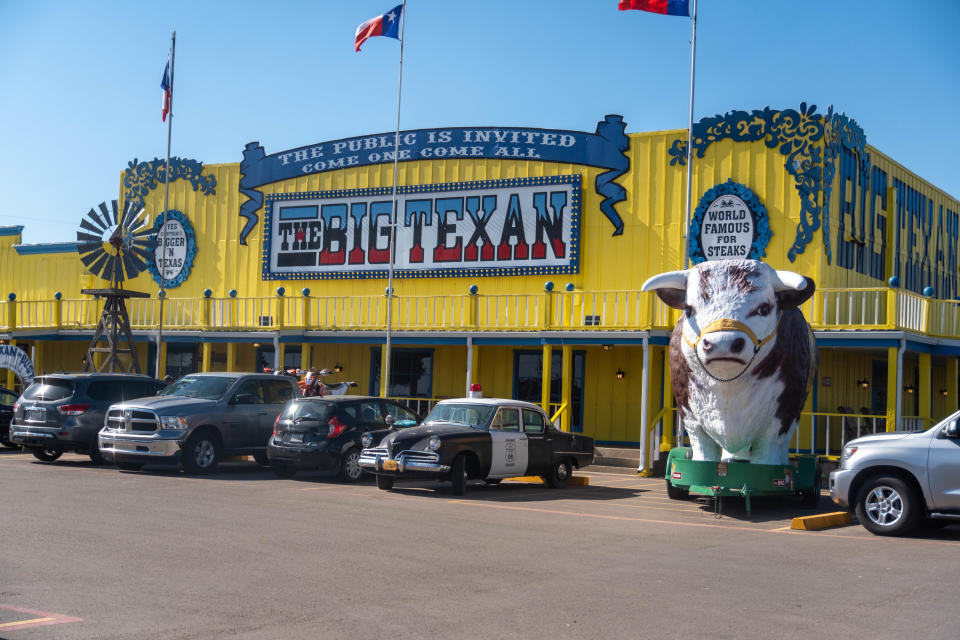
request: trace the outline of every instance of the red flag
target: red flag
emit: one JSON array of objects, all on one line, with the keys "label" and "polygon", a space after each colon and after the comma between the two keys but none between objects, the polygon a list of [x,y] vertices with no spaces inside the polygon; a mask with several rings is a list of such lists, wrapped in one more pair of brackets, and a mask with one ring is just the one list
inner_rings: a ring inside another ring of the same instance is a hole
[{"label": "red flag", "polygon": [[641,10],[666,15],[690,16],[689,7],[689,0],[620,0],[618,10]]}]

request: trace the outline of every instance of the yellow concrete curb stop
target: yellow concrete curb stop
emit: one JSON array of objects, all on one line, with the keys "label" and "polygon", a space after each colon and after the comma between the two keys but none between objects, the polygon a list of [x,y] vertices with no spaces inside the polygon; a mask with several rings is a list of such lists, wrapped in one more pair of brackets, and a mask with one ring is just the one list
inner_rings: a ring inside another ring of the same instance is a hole
[{"label": "yellow concrete curb stop", "polygon": [[[536,476],[522,476],[518,477],[507,478],[503,481],[522,483],[545,484],[543,478]],[[589,486],[589,476],[571,476],[569,484],[572,486]]]},{"label": "yellow concrete curb stop", "polygon": [[822,514],[793,518],[790,528],[794,530],[817,530],[837,526],[843,526],[852,524],[852,518],[850,512],[833,512],[831,513]]}]

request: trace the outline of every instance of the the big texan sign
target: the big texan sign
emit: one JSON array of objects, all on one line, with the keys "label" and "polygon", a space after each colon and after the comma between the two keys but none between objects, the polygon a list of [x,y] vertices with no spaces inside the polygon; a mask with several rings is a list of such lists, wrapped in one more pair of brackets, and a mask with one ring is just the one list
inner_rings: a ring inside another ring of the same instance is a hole
[{"label": "the big texan sign", "polygon": [[[393,259],[397,277],[534,275],[556,273],[576,273],[578,266],[581,188],[579,175],[404,186],[397,189],[397,251]],[[392,187],[318,192],[273,194],[266,197],[263,273],[264,279],[331,279],[384,277],[390,261],[389,241],[392,210]]]}]

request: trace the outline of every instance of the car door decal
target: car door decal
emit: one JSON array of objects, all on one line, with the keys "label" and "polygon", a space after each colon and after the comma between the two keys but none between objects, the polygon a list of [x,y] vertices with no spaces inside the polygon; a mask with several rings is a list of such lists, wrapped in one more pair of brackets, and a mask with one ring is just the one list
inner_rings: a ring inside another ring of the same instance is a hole
[{"label": "car door decal", "polygon": [[524,475],[528,465],[528,443],[526,434],[517,432],[491,431],[490,434],[492,443],[491,454],[491,466],[489,477],[507,477]]}]

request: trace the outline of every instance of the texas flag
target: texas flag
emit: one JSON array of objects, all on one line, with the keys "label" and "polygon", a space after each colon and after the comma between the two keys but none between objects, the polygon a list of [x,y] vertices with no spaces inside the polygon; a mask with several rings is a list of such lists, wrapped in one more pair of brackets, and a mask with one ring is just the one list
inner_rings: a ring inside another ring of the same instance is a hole
[{"label": "texas flag", "polygon": [[666,15],[686,16],[689,17],[689,0],[620,0],[618,10],[641,10]]},{"label": "texas flag", "polygon": [[169,73],[170,63],[168,61],[165,67],[161,84],[161,87],[163,91],[162,116],[162,121],[164,121],[170,111],[172,96],[172,90]]},{"label": "texas flag", "polygon": [[355,51],[359,51],[361,46],[369,37],[378,36],[389,37],[400,40],[399,28],[403,5],[398,5],[389,12],[383,15],[372,18],[364,22],[357,28],[355,38]]}]

